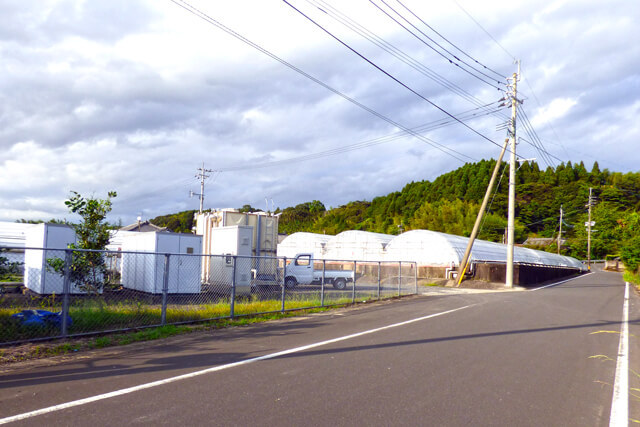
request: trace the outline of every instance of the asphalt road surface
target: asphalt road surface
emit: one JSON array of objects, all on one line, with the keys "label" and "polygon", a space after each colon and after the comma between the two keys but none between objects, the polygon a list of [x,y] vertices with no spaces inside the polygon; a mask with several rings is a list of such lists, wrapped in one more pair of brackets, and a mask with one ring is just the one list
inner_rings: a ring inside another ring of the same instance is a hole
[{"label": "asphalt road surface", "polygon": [[[414,297],[269,323],[177,337],[164,341],[78,355],[70,360],[13,367],[0,374],[0,421],[24,425],[77,425],[106,426],[138,424],[171,425],[335,425],[419,425],[590,426],[609,425],[613,405],[621,419],[640,419],[640,379],[635,372],[640,372],[640,298],[631,290],[628,323],[622,321],[626,287],[619,273],[596,272],[558,285],[534,291],[456,294]],[[619,347],[625,323],[630,334],[628,351]]]}]

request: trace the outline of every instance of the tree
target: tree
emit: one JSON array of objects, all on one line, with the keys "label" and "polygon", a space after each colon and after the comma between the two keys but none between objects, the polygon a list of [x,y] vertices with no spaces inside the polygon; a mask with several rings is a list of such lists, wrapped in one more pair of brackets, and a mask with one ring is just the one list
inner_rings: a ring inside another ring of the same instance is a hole
[{"label": "tree", "polygon": [[[9,281],[18,280],[22,273],[22,267],[23,263],[10,261],[9,258],[2,256],[2,252],[7,251],[6,249],[0,247],[0,281]],[[2,290],[0,287],[0,294]]]},{"label": "tree", "polygon": [[[65,203],[71,213],[77,213],[83,219],[80,223],[73,225],[78,243],[69,245],[69,249],[80,249],[101,251],[105,249],[109,241],[109,225],[105,217],[112,209],[111,199],[117,196],[116,191],[109,191],[107,199],[87,198],[72,190],[72,196]],[[69,279],[80,289],[87,292],[99,292],[104,286],[107,276],[107,269],[103,252],[79,251],[73,251],[69,272]],[[59,258],[47,259],[50,267],[56,272],[62,275],[64,274],[64,260]]]}]

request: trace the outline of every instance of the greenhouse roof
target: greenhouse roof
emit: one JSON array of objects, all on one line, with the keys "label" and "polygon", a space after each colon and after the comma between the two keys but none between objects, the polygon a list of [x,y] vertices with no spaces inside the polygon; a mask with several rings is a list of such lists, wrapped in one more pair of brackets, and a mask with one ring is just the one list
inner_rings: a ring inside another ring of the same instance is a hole
[{"label": "greenhouse roof", "polygon": [[[462,259],[468,243],[468,238],[454,235],[426,230],[411,230],[396,237],[386,246],[387,257],[391,258],[395,256],[400,259],[411,259],[423,264],[434,265],[458,265]],[[554,254],[542,251],[516,246],[514,250],[514,263],[520,263],[578,268],[583,269],[582,263],[574,258]],[[470,257],[471,261],[504,263],[507,259],[507,245],[475,239]]]}]

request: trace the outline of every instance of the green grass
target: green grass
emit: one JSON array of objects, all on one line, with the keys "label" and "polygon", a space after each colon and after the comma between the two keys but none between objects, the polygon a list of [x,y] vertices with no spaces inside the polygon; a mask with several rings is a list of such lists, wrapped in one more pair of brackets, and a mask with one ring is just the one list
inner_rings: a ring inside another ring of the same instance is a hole
[{"label": "green grass", "polygon": [[623,273],[623,280],[624,280],[637,286],[640,286],[640,274],[634,274],[634,273],[627,270]]},{"label": "green grass", "polygon": [[[161,307],[157,305],[148,305],[133,301],[126,301],[113,304],[108,304],[101,300],[80,300],[70,306],[69,312],[72,322],[69,328],[70,335],[83,333],[129,329],[161,324]],[[19,324],[10,317],[21,310],[34,309],[43,309],[56,312],[61,310],[59,298],[52,297],[46,300],[33,300],[31,306],[0,308],[0,342],[20,341],[59,335],[60,331],[56,328],[25,326]],[[171,304],[166,307],[166,323],[200,322],[230,317],[230,305],[226,302],[204,304],[187,304],[183,305]],[[282,300],[255,300],[235,302],[234,316],[243,316],[282,311]],[[303,295],[294,299],[286,299],[284,310],[297,310],[321,305],[320,298],[310,298]],[[351,298],[325,298],[325,305],[342,305],[351,303]],[[363,301],[371,298],[359,296],[358,301]],[[95,345],[99,347],[103,345],[99,340]]]},{"label": "green grass", "polygon": [[7,349],[0,349],[0,363],[6,363],[68,354],[76,352],[130,344],[132,343],[166,338],[177,335],[199,331],[211,330],[235,326],[241,326],[273,320],[298,316],[329,310],[326,306],[317,308],[286,312],[280,312],[242,317],[233,319],[227,318],[215,320],[195,325],[168,325],[106,335],[88,338],[70,339],[66,342],[58,343],[54,342],[42,344],[34,344],[18,354],[13,354]]}]

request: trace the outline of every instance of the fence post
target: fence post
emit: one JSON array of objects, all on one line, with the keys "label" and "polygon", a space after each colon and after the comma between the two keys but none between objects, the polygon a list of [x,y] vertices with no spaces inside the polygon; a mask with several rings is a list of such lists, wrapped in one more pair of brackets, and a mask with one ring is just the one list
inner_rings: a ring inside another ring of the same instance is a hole
[{"label": "fence post", "polygon": [[284,314],[285,308],[285,300],[286,296],[285,291],[286,285],[285,287],[286,281],[287,258],[285,257],[284,256],[283,272],[282,285],[282,290],[281,299],[282,297],[281,306],[281,310]]},{"label": "fence post", "polygon": [[399,264],[399,268],[398,285],[398,296],[401,296],[401,291],[402,273],[402,263],[400,260]]},{"label": "fence post", "polygon": [[230,318],[234,320],[235,313],[235,309],[236,287],[236,279],[237,265],[238,257],[233,255],[233,264],[231,286],[230,309]]},{"label": "fence post", "polygon": [[377,287],[377,299],[380,300],[381,296],[381,263],[382,262],[378,261],[377,281],[378,286]]},{"label": "fence post", "polygon": [[321,291],[321,304],[322,308],[324,306],[325,286],[325,282],[326,264],[326,260],[322,259],[322,272]]},{"label": "fence post", "polygon": [[72,255],[72,249],[65,249],[64,271],[63,288],[63,295],[62,308],[61,317],[62,315],[61,324],[61,335],[65,338],[68,334],[68,327],[69,305],[70,283],[70,274]]},{"label": "fence post", "polygon": [[166,253],[164,259],[164,273],[163,280],[162,297],[161,320],[161,325],[165,325],[166,323],[167,300],[169,283],[170,261],[170,254]]},{"label": "fence post", "polygon": [[418,284],[417,279],[418,281],[418,276],[417,263],[414,262],[413,264],[414,270],[414,276],[415,292],[416,296],[418,293]]},{"label": "fence post", "polygon": [[353,278],[352,297],[352,303],[355,303],[356,291],[356,261],[353,261]]}]

